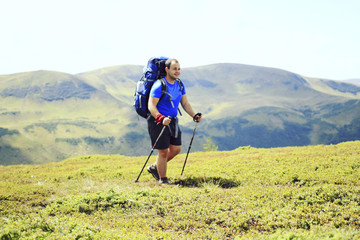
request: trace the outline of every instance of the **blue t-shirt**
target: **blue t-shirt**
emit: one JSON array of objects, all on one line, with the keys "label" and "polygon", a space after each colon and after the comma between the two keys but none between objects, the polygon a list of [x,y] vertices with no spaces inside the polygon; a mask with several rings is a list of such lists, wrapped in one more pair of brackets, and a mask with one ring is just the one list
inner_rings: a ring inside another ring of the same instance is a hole
[{"label": "blue t-shirt", "polygon": [[[158,102],[157,107],[158,111],[165,116],[175,117],[177,116],[179,104],[183,95],[186,94],[185,87],[184,85],[181,93],[180,89],[181,89],[178,81],[175,81],[174,84],[170,84],[170,83],[166,81],[166,78],[164,78],[166,82],[167,86],[167,94]],[[162,94],[162,91],[161,82],[156,80],[151,89],[150,94],[151,97],[160,98]],[[170,98],[169,93],[172,97],[172,101],[171,103]]]}]

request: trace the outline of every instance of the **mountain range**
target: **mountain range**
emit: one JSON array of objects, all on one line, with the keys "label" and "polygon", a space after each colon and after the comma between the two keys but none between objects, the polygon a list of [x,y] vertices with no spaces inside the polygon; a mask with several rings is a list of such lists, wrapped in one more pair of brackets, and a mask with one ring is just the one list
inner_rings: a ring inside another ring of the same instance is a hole
[{"label": "mountain range", "polygon": [[[355,80],[345,82],[307,77],[280,69],[240,64],[223,63],[182,69],[181,79],[185,86],[189,100],[196,112],[203,112],[203,120],[198,126],[191,151],[202,151],[209,140],[221,150],[229,150],[248,145],[262,148],[324,144],[333,144],[341,142],[360,139],[360,87]],[[109,67],[74,75],[65,73],[49,71],[39,71],[0,75],[0,164],[4,165],[52,162],[79,155],[106,154],[139,155],[147,155],[151,149],[145,120],[137,116],[133,107],[134,94],[136,83],[141,77],[143,66],[131,65],[123,65]],[[186,151],[195,125],[191,118],[185,114],[179,117],[183,136],[183,151]]]}]

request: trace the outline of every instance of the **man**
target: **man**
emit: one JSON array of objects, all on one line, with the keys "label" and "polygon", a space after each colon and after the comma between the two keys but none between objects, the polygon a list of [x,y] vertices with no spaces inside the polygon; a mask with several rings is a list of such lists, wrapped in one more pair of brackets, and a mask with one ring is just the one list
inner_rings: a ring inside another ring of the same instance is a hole
[{"label": "man", "polygon": [[181,88],[180,82],[178,79],[180,75],[180,63],[175,59],[168,59],[165,64],[165,68],[166,74],[165,79],[167,86],[167,92],[164,97],[161,98],[162,92],[161,82],[157,81],[154,83],[150,92],[148,104],[148,108],[151,114],[150,118],[148,118],[148,130],[153,146],[165,125],[165,128],[155,147],[158,151],[158,155],[155,163],[147,167],[147,171],[152,174],[154,178],[162,184],[169,184],[166,173],[167,169],[167,162],[174,158],[181,150],[181,132],[178,123],[177,115],[178,111],[178,107],[180,103],[185,111],[194,119],[194,121],[200,122],[202,117],[200,113],[195,114],[195,113],[187,98],[184,84]]}]

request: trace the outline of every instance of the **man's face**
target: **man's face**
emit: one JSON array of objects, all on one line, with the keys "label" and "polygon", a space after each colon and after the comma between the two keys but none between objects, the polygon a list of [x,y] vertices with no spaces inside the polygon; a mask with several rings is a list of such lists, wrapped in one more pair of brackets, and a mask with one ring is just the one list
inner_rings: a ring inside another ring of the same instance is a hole
[{"label": "man's face", "polygon": [[170,69],[167,70],[168,76],[175,80],[175,79],[179,78],[180,74],[180,64],[175,62],[172,62],[171,66],[170,64]]}]

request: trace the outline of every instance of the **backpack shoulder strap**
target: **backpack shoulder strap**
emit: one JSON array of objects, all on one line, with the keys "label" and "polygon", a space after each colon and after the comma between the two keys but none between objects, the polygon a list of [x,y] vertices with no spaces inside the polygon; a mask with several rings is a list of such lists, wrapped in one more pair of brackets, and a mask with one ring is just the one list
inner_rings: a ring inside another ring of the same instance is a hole
[{"label": "backpack shoulder strap", "polygon": [[[181,94],[182,94],[184,86],[183,85],[182,81],[178,78],[177,80],[180,87],[180,90]],[[180,108],[178,108],[178,113],[179,111],[180,116],[182,116],[182,114],[180,110]]]},{"label": "backpack shoulder strap", "polygon": [[[167,84],[165,79],[163,78],[159,78],[161,79],[157,79],[161,81],[162,93],[160,98],[159,101],[167,94],[169,95],[170,99],[172,105],[174,106],[173,102],[172,101],[172,97],[171,95],[167,93]],[[181,94],[183,90],[183,84],[181,80],[180,79],[176,79],[176,81],[179,83],[180,89]],[[182,114],[180,110],[180,108],[178,108],[179,113],[182,117]]]},{"label": "backpack shoulder strap", "polygon": [[180,91],[182,92],[184,87],[183,88],[183,84],[181,80],[182,79],[177,78],[179,79],[176,79],[176,80],[178,83],[180,87]]},{"label": "backpack shoulder strap", "polygon": [[162,93],[160,98],[159,101],[164,97],[167,92],[167,87],[166,80],[163,78],[161,78],[157,80],[160,80],[161,84]]}]

